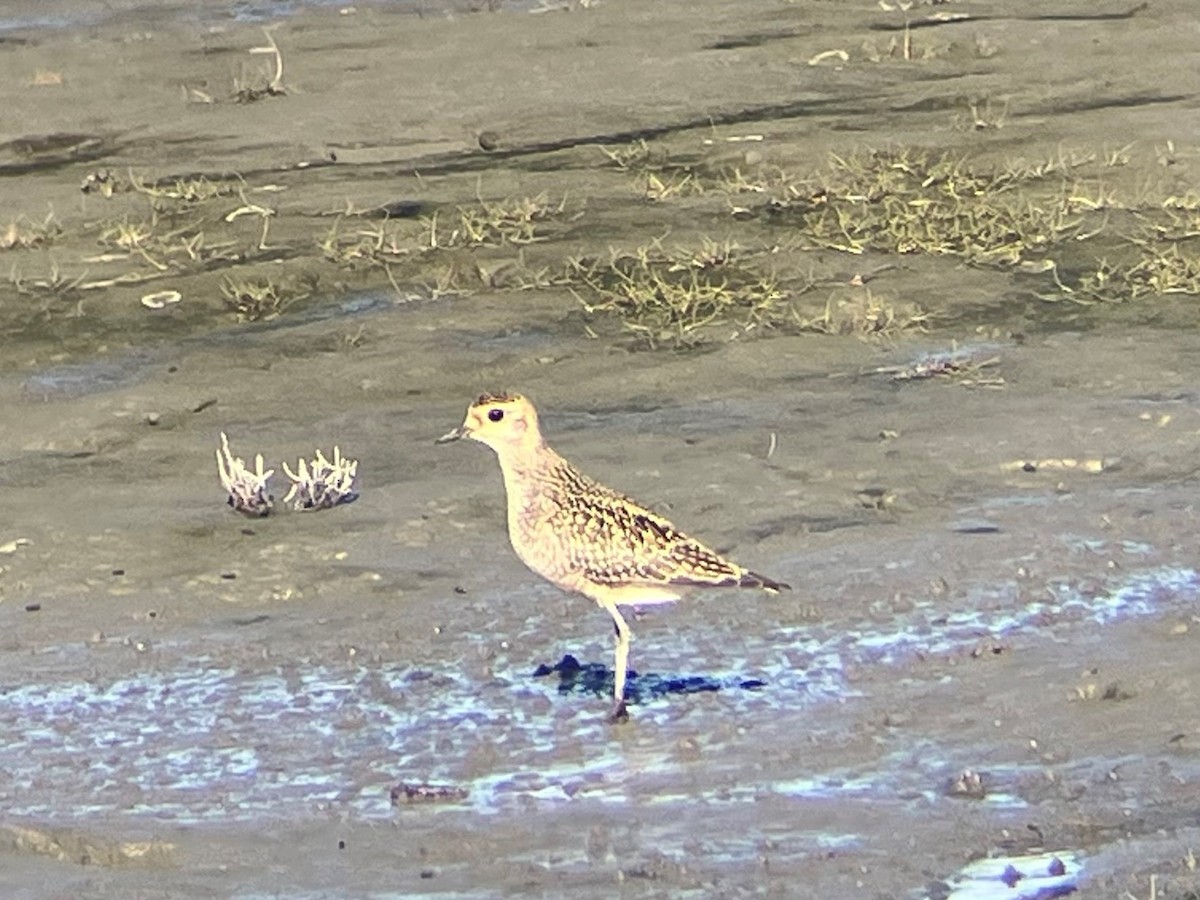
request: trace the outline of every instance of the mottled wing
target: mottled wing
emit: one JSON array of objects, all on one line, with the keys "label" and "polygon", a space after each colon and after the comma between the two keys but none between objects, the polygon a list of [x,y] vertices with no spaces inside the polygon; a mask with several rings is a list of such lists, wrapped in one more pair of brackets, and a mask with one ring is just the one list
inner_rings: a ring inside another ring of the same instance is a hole
[{"label": "mottled wing", "polygon": [[710,549],[679,531],[668,521],[627,498],[572,471],[571,476],[577,487],[559,510],[562,521],[558,533],[569,541],[568,551],[573,568],[593,583],[617,586],[634,583],[687,586],[730,586],[763,584],[761,579],[747,581],[748,571],[723,559]]}]

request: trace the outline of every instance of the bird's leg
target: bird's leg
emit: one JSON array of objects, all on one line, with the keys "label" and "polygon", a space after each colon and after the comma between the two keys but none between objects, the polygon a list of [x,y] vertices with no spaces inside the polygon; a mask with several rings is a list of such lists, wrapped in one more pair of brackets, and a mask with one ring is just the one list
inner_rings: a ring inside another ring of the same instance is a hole
[{"label": "bird's leg", "polygon": [[625,700],[625,687],[629,649],[631,638],[631,630],[615,605],[604,604],[614,621],[616,638],[614,672],[614,705],[609,717],[609,723],[620,723],[629,720]]}]

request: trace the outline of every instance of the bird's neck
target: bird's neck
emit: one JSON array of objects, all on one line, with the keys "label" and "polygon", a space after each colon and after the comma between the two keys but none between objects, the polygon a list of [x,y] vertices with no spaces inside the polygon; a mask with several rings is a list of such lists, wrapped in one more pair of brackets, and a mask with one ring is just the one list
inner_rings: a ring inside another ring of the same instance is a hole
[{"label": "bird's neck", "polygon": [[497,454],[510,502],[527,503],[531,495],[537,492],[545,476],[554,466],[559,457],[549,446],[539,439],[530,443],[497,448]]}]

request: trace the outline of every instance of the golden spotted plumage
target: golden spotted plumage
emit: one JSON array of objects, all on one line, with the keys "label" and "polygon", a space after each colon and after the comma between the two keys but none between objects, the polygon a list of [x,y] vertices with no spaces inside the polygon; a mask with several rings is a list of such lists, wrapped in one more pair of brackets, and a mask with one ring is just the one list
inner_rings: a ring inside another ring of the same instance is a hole
[{"label": "golden spotted plumage", "polygon": [[527,566],[561,588],[586,595],[605,608],[613,618],[617,634],[613,719],[625,717],[624,692],[630,631],[618,606],[675,601],[680,595],[678,589],[693,587],[754,587],[776,592],[789,586],[743,568],[679,531],[673,524],[625,496],[583,475],[544,442],[533,405],[520,394],[483,394],[469,407],[464,425],[439,439],[443,442],[466,437],[483,442],[496,451],[504,478],[508,501],[508,531],[514,550]]},{"label": "golden spotted plumage", "polygon": [[637,584],[688,586],[733,586],[778,587],[777,583],[730,563],[710,549],[679,531],[667,520],[584,475],[547,446],[528,463],[511,462],[517,476],[507,481],[510,492],[510,536],[517,552],[535,571],[564,588],[583,590],[587,585],[614,586]]}]

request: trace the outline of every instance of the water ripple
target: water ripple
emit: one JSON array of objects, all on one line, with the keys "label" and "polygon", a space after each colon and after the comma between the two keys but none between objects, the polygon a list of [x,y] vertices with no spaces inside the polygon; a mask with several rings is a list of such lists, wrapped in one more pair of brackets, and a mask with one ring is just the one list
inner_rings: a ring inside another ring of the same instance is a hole
[{"label": "water ripple", "polygon": [[[0,799],[10,814],[75,818],[121,812],[190,822],[248,820],[324,809],[365,817],[392,815],[390,789],[398,780],[443,781],[471,788],[466,802],[481,812],[531,808],[583,796],[619,804],[635,797],[668,796],[679,787],[670,780],[682,767],[675,742],[662,740],[661,730],[708,716],[704,703],[669,693],[651,697],[635,714],[645,727],[620,737],[604,725],[598,705],[559,695],[552,681],[509,669],[483,682],[461,674],[408,668],[304,667],[300,662],[256,672],[220,666],[201,656],[190,670],[149,672],[112,681],[31,684],[0,691],[0,730],[8,737],[0,749]],[[974,609],[945,614],[930,604],[883,626],[850,633],[819,628],[777,630],[743,638],[744,656],[727,670],[706,673],[720,702],[735,705],[744,715],[803,715],[804,705],[850,696],[844,673],[849,666],[890,665],[910,654],[953,652],[982,638],[1082,622],[1106,623],[1195,602],[1200,583],[1193,569],[1157,568],[1130,575],[1110,591],[1085,593],[1062,584],[1048,598],[1013,608],[1001,590]],[[899,792],[887,772],[778,786],[777,794]],[[748,787],[740,793],[723,788],[720,799],[753,798],[759,789]]]}]

